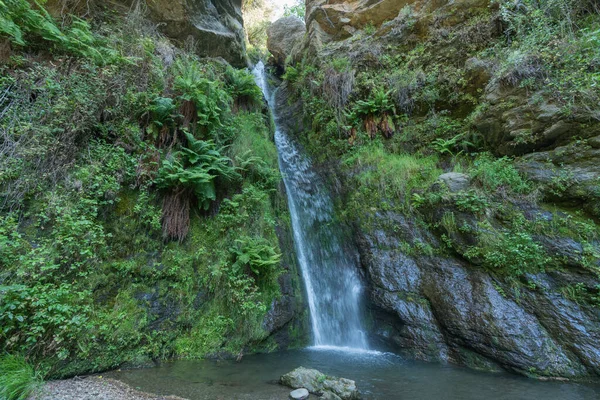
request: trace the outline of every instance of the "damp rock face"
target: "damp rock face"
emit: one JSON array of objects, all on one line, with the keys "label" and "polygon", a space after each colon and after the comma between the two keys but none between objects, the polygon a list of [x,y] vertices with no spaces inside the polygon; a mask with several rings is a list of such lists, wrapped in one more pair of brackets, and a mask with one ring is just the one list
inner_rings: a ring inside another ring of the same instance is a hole
[{"label": "damp rock face", "polygon": [[360,398],[358,390],[354,381],[348,379],[328,376],[315,369],[311,369],[300,367],[280,377],[280,384],[293,388],[304,388],[309,392],[327,399],[356,400]]},{"label": "damp rock face", "polygon": [[[146,14],[157,26],[162,33],[179,44],[193,45],[194,49],[199,56],[207,57],[222,58],[233,66],[242,68],[247,66],[244,29],[242,11],[242,0],[147,0]],[[131,0],[120,0],[113,2],[102,0],[97,2],[98,7],[107,7],[125,13],[129,11],[136,4]],[[60,15],[66,3],[61,0],[49,0],[45,6],[53,15]],[[85,13],[88,9],[88,4],[84,2],[67,2],[70,12],[76,15]]]},{"label": "damp rock face", "polygon": [[290,55],[295,46],[299,44],[305,33],[305,26],[303,21],[298,18],[293,16],[289,16],[280,19],[274,22],[268,29],[268,38],[267,45],[268,49],[273,56],[277,65],[281,67],[285,67],[286,58]]}]

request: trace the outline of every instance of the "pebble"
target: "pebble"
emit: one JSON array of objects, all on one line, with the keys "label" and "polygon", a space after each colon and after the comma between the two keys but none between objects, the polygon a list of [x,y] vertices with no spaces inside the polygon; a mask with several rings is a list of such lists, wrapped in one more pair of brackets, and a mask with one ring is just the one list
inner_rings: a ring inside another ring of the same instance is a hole
[{"label": "pebble", "polygon": [[303,388],[300,388],[290,392],[290,399],[295,400],[304,400],[308,399],[309,395],[309,393],[307,389]]},{"label": "pebble", "polygon": [[161,396],[140,392],[119,381],[111,379],[104,379],[101,377],[93,376],[84,378],[75,378],[67,380],[55,381],[47,382],[38,394],[29,398],[28,400],[186,400],[179,397],[171,396]]}]

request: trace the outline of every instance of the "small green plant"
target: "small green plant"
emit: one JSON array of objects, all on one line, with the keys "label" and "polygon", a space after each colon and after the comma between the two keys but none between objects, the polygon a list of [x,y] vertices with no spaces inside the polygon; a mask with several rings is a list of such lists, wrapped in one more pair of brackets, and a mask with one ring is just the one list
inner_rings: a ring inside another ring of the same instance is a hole
[{"label": "small green plant", "polygon": [[381,131],[384,137],[389,138],[393,135],[396,129],[393,118],[396,112],[394,104],[390,96],[391,91],[386,91],[382,89],[375,89],[367,100],[357,100],[349,116],[350,121],[356,122],[362,120],[366,131],[372,139],[375,137],[377,132]]},{"label": "small green plant", "polygon": [[475,169],[472,173],[474,178],[480,182],[484,189],[493,192],[503,188],[516,193],[523,194],[527,194],[531,192],[533,188],[531,183],[521,176],[515,167],[511,159],[504,157],[497,159],[488,153],[482,153],[474,162]]},{"label": "small green plant", "polygon": [[442,155],[447,154],[453,156],[457,156],[461,154],[469,147],[473,146],[473,144],[467,140],[465,134],[458,134],[450,139],[438,138],[434,140],[432,144],[435,150]]},{"label": "small green plant", "polygon": [[482,213],[491,206],[487,198],[476,191],[472,189],[466,192],[459,192],[453,196],[455,204],[460,210],[477,214]]},{"label": "small green plant", "polygon": [[32,367],[23,357],[7,354],[0,357],[0,398],[4,400],[24,400],[40,389],[43,382],[41,374]]},{"label": "small green plant", "polygon": [[210,202],[216,200],[216,191],[215,180],[220,177],[230,181],[240,178],[239,174],[232,165],[232,160],[222,155],[222,149],[217,149],[212,141],[196,140],[190,133],[185,132],[188,144],[169,159],[165,160],[159,171],[156,183],[160,188],[182,187],[191,189],[198,201],[199,206],[204,210],[208,209]]},{"label": "small green plant", "polygon": [[506,275],[516,277],[520,276],[526,273],[536,273],[543,272],[552,264],[552,258],[548,255],[543,247],[533,239],[531,235],[522,231],[514,231],[492,232],[488,227],[486,232],[481,234],[479,238],[479,244],[469,249],[464,255],[470,259],[480,259],[483,265],[493,271]]},{"label": "small green plant", "polygon": [[181,104],[180,111],[184,119],[183,123],[184,127],[193,127],[197,124],[203,127],[209,131],[223,126],[223,120],[227,114],[231,100],[230,96],[222,87],[221,83],[207,78],[210,72],[205,66],[203,67],[194,57],[179,57],[173,66],[175,78],[173,85],[174,89],[178,92]]},{"label": "small green plant", "polygon": [[287,81],[293,84],[297,82],[300,77],[300,72],[296,67],[289,65],[285,68],[285,72],[282,78]]},{"label": "small green plant", "polygon": [[305,16],[306,9],[305,2],[302,0],[295,0],[295,2],[291,5],[285,5],[284,8],[284,15],[285,17],[290,16],[295,16],[300,19],[304,20]]},{"label": "small green plant", "polygon": [[261,238],[255,238],[246,237],[235,240],[237,246],[230,248],[230,253],[234,256],[233,271],[242,271],[247,267],[255,276],[268,276],[272,274],[276,267],[280,265],[281,256],[267,241]]},{"label": "small green plant", "polygon": [[368,23],[367,23],[364,28],[364,33],[369,36],[374,34],[376,32],[376,28],[372,21]]}]

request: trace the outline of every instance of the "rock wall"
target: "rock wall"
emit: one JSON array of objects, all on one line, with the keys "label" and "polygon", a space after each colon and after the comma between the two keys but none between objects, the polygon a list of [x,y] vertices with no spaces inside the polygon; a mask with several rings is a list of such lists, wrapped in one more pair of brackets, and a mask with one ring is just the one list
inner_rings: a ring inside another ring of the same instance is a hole
[{"label": "rock wall", "polygon": [[[486,0],[442,1],[399,1],[389,0],[341,1],[307,0],[307,34],[302,45],[291,56],[298,69],[305,65],[324,66],[334,58],[347,58],[359,74],[385,67],[385,62],[426,42],[430,69],[451,64],[464,76],[462,90],[470,95],[467,103],[445,101],[443,97],[427,105],[411,103],[409,118],[422,122],[432,110],[460,119],[470,115],[471,128],[484,139],[476,151],[489,151],[498,157],[510,156],[525,178],[540,186],[535,198],[514,199],[500,193],[501,210],[486,210],[483,216],[457,208],[452,194],[442,194],[436,186],[416,192],[422,197],[429,193],[446,199],[434,206],[421,206],[417,215],[367,203],[362,215],[352,215],[349,220],[356,228],[356,240],[367,282],[373,320],[373,340],[397,346],[398,350],[417,359],[447,361],[485,370],[503,369],[527,375],[571,378],[600,375],[600,312],[597,305],[581,301],[568,290],[596,293],[600,286],[600,243],[596,238],[588,243],[560,233],[540,232],[532,239],[557,263],[543,272],[522,274],[515,282],[482,266],[482,261],[464,255],[479,242],[475,231],[482,222],[500,231],[509,224],[507,214],[522,214],[525,223],[558,221],[574,209],[596,227],[600,211],[600,125],[592,110],[577,107],[566,113],[554,97],[510,83],[523,69],[499,73],[500,63],[472,56],[500,42],[506,30],[495,5]],[[358,188],[353,174],[330,157],[322,167],[341,199],[341,212],[347,215],[348,199]],[[285,84],[277,104],[298,111],[287,120],[303,121],[306,130],[297,129],[303,140],[317,140],[324,134],[293,100],[292,84]],[[456,220],[457,231],[443,229],[441,220],[450,212]],[[407,86],[408,100],[427,84],[419,77],[413,87]],[[449,190],[466,193],[470,190],[468,178],[460,185],[465,186]],[[407,247],[407,243],[433,249],[429,254]],[[355,98],[365,99],[370,93],[354,92]],[[536,68],[530,67],[529,79],[536,79]],[[448,156],[439,168],[448,169]],[[401,149],[410,153],[413,143]],[[314,96],[321,96],[315,83]],[[385,84],[385,76],[375,83]]]},{"label": "rock wall", "polygon": [[152,19],[160,23],[160,29],[169,37],[182,42],[192,39],[197,52],[201,55],[213,57],[221,57],[234,66],[239,67],[247,66],[244,31],[241,7],[243,0],[180,0],[175,2],[160,0],[148,0],[148,6]]},{"label": "rock wall", "polygon": [[[246,67],[248,63],[246,55],[245,37],[242,14],[242,0],[149,0],[141,3],[142,7],[161,32],[181,45],[185,43],[194,47],[199,55],[210,57],[221,57],[235,67]],[[84,3],[76,0],[50,0],[45,6],[55,15],[61,15],[67,11],[74,14],[89,14],[91,9],[108,7],[126,12],[138,3],[130,0],[117,0],[113,1],[99,0]]]}]

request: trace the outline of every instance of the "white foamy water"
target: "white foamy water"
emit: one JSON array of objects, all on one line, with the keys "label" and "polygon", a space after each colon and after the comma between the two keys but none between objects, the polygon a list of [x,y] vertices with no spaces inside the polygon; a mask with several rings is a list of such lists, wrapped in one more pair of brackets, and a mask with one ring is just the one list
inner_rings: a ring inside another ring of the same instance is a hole
[{"label": "white foamy water", "polygon": [[335,349],[349,351],[367,351],[368,345],[362,324],[360,301],[363,294],[362,286],[358,274],[358,256],[355,250],[344,242],[343,229],[335,220],[332,199],[320,177],[313,168],[311,161],[303,152],[298,144],[279,127],[272,97],[269,91],[263,63],[259,62],[253,71],[257,84],[263,91],[274,114],[276,126],[275,140],[279,155],[279,163],[286,188],[296,251],[307,295],[313,336],[313,343],[316,349]]}]

